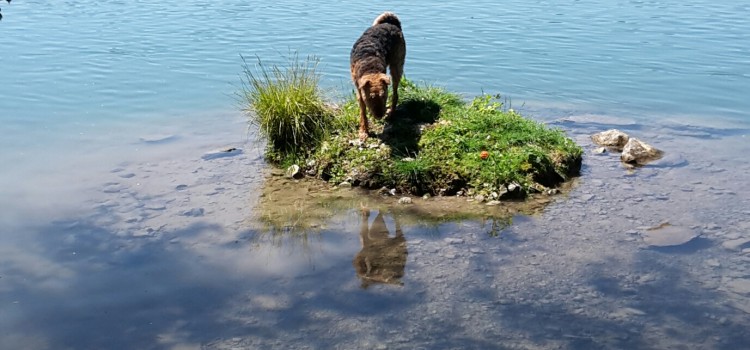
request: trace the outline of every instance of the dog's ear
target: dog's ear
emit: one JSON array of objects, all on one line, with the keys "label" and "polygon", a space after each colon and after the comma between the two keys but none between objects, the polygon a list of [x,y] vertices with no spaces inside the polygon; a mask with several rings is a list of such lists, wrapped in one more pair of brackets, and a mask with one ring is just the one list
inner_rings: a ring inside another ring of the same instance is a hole
[{"label": "dog's ear", "polygon": [[369,91],[372,85],[370,80],[365,77],[361,77],[358,82],[359,88],[365,90],[365,91]]},{"label": "dog's ear", "polygon": [[391,81],[389,76],[387,75],[382,75],[380,79],[381,81],[384,85],[390,85]]}]

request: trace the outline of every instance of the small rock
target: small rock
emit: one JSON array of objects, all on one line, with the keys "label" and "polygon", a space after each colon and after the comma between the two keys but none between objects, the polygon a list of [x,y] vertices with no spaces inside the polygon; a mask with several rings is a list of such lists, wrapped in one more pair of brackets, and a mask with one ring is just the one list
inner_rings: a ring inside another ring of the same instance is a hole
[{"label": "small rock", "polygon": [[241,149],[233,147],[225,148],[208,152],[203,155],[202,158],[204,160],[211,160],[219,158],[230,157],[242,154],[243,151]]},{"label": "small rock", "polygon": [[736,251],[740,251],[745,248],[746,245],[750,245],[750,239],[744,238],[738,238],[740,239],[735,239],[723,242],[722,246],[727,249]]},{"label": "small rock", "polygon": [[431,196],[428,192],[426,195],[425,193],[422,197],[423,200],[429,200],[427,199],[431,198]]},{"label": "small rock", "polygon": [[199,217],[204,215],[204,209],[202,208],[195,208],[188,210],[181,213],[182,216]]},{"label": "small rock", "polygon": [[464,243],[464,240],[460,238],[452,238],[448,237],[450,238],[445,238],[444,241],[449,244],[460,244]]},{"label": "small rock", "polygon": [[395,187],[394,189],[390,189],[389,191],[390,195],[395,196],[397,193]]},{"label": "small rock", "polygon": [[656,228],[651,230],[647,230],[641,233],[644,242],[651,246],[660,247],[675,246],[684,244],[699,236],[698,233],[688,228],[668,225],[663,227],[659,226]]},{"label": "small rock", "polygon": [[629,318],[635,316],[642,316],[646,314],[644,311],[638,309],[627,307],[625,307],[618,310],[611,314],[610,313],[610,317],[615,318]]},{"label": "small rock", "polygon": [[739,294],[750,295],[750,279],[741,278],[733,279],[726,284],[726,288],[731,291]]},{"label": "small rock", "polygon": [[102,192],[107,193],[116,193],[121,191],[127,188],[125,185],[119,184],[109,184],[102,189]]},{"label": "small rock", "polygon": [[293,164],[287,168],[285,172],[285,176],[291,178],[295,179],[299,179],[303,177],[304,175],[300,170],[300,169],[299,165],[295,164]]},{"label": "small rock", "polygon": [[342,181],[338,186],[341,188],[351,188],[352,186],[352,184],[351,183],[347,181]]},{"label": "small rock", "polygon": [[154,144],[167,143],[173,141],[177,139],[177,136],[173,135],[149,135],[151,136],[140,137],[140,141],[149,144]]},{"label": "small rock", "polygon": [[591,136],[592,141],[599,146],[610,147],[620,150],[627,144],[629,140],[629,136],[623,132],[619,130],[615,129],[611,129],[606,131],[595,134]]},{"label": "small rock", "polygon": [[663,152],[635,138],[630,138],[622,150],[621,161],[625,163],[642,165],[654,160],[661,158],[663,154]]},{"label": "small rock", "polygon": [[501,202],[497,200],[493,200],[486,203],[488,204],[485,205],[492,206],[496,206],[500,204],[501,204]]},{"label": "small rock", "polygon": [[644,284],[652,282],[656,280],[656,276],[652,274],[647,274],[640,276],[637,280],[637,282],[640,284]]},{"label": "small rock", "polygon": [[412,204],[412,199],[409,197],[403,197],[398,200],[399,205],[400,204]]},{"label": "small rock", "polygon": [[480,203],[485,201],[485,196],[480,194],[474,197],[474,198],[477,202],[481,202]]},{"label": "small rock", "polygon": [[158,203],[151,203],[144,205],[143,209],[153,210],[157,211],[164,210],[166,209],[166,205],[164,203],[160,203],[156,202]]},{"label": "small rock", "polygon": [[595,154],[603,154],[607,152],[605,147],[601,147],[596,149],[592,152]]}]

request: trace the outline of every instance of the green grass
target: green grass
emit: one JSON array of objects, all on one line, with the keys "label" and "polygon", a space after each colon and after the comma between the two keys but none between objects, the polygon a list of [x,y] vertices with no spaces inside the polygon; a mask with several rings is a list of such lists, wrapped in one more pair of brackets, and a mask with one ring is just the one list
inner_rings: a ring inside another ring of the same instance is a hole
[{"label": "green grass", "polygon": [[[481,194],[493,198],[503,194],[511,184],[520,188],[515,194],[519,196],[557,186],[580,171],[582,149],[561,131],[524,117],[506,107],[494,97],[485,94],[468,102],[460,96],[435,86],[419,85],[404,79],[400,87],[400,102],[393,118],[384,122],[371,119],[371,131],[375,134],[363,143],[359,143],[357,132],[359,110],[353,93],[335,110],[327,107],[317,87],[316,61],[301,63],[295,60],[286,71],[273,66],[270,71],[263,69],[260,75],[246,74],[249,78],[249,88],[244,91],[254,119],[270,142],[265,158],[279,165],[287,165],[292,160],[318,177],[335,184],[348,181],[354,185],[369,188],[395,188],[401,192],[419,195]],[[490,153],[486,160],[480,157],[481,151]]]},{"label": "green grass", "polygon": [[292,54],[285,66],[274,65],[266,66],[258,57],[256,65],[250,66],[243,56],[243,74],[240,98],[252,123],[256,125],[261,134],[268,142],[267,158],[280,163],[303,159],[307,154],[310,146],[315,146],[320,142],[333,121],[331,110],[326,105],[319,87],[320,76],[317,71],[319,60],[312,55],[301,61],[297,54]]}]

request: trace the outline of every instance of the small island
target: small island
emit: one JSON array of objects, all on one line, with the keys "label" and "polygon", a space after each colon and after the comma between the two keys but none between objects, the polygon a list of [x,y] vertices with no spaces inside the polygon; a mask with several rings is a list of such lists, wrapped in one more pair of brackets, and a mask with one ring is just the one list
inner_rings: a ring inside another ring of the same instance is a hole
[{"label": "small island", "polygon": [[459,95],[438,87],[401,80],[400,102],[393,116],[385,120],[371,120],[371,135],[362,143],[357,136],[358,106],[352,93],[346,101],[337,105],[327,101],[318,83],[320,77],[316,70],[319,61],[314,56],[301,60],[295,55],[290,59],[287,67],[265,66],[260,60],[252,67],[245,63],[245,77],[239,97],[250,120],[267,142],[265,156],[270,163],[286,171],[289,178],[314,177],[340,187],[352,186],[414,196],[466,196],[477,202],[522,199],[533,193],[555,194],[560,185],[580,173],[583,150],[562,131],[523,117],[513,110],[505,107],[498,96],[482,95],[468,101]]}]

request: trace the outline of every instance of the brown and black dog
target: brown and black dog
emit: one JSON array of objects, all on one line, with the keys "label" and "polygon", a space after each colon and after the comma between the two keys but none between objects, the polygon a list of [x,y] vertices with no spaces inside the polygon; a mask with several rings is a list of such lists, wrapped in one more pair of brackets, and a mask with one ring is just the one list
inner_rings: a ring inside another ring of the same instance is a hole
[{"label": "brown and black dog", "polygon": [[[360,110],[359,137],[363,142],[367,137],[369,130],[367,116],[367,108],[377,120],[386,116],[390,117],[394,112],[398,102],[398,88],[402,76],[406,52],[406,46],[400,21],[394,13],[385,12],[375,19],[372,26],[366,30],[353,46],[350,56],[351,73],[355,88]],[[392,82],[393,90],[390,109],[386,110],[386,104],[388,96],[388,86]],[[386,74],[386,68],[390,69],[391,79]]]}]

